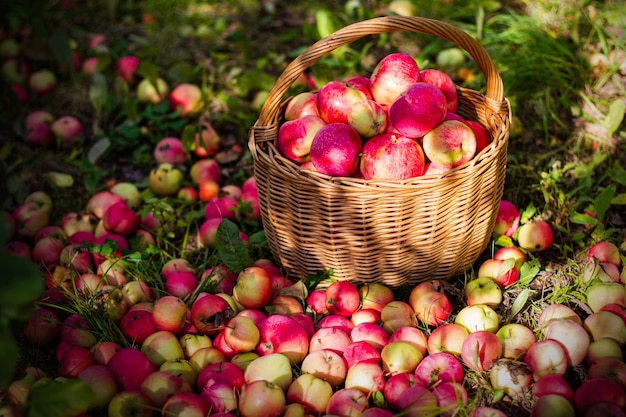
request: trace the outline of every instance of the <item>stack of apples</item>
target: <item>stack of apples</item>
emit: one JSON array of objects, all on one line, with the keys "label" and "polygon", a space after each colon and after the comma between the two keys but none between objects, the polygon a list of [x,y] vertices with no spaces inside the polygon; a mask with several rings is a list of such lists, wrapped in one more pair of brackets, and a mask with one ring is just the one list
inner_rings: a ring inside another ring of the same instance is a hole
[{"label": "stack of apples", "polygon": [[306,169],[332,176],[356,177],[371,180],[404,180],[428,174],[442,173],[466,163],[489,144],[490,139],[487,130],[478,122],[466,119],[457,114],[458,96],[454,82],[445,72],[435,69],[420,69],[414,58],[404,53],[393,53],[380,60],[370,76],[355,75],[346,79],[327,82],[319,90],[300,93],[290,99],[285,109],[285,121],[281,124],[277,137],[276,147],[282,155]]}]

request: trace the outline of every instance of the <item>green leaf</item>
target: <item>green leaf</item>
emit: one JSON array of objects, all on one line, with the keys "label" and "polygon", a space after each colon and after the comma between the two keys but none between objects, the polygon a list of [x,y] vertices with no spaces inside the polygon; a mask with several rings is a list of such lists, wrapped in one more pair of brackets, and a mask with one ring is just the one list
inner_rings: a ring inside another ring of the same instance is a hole
[{"label": "green leaf", "polygon": [[612,184],[607,187],[595,198],[594,203],[595,211],[598,219],[602,220],[611,203],[616,191],[616,186]]},{"label": "green leaf", "polygon": [[36,265],[32,262],[20,257],[8,255],[0,253],[0,265],[2,265],[2,272],[0,275],[0,288],[3,288],[0,292],[0,306],[20,307],[32,302],[44,292],[44,281],[41,273]]},{"label": "green leaf", "polygon": [[243,241],[240,236],[240,231],[236,224],[227,219],[223,219],[218,227],[216,237],[216,247],[218,251],[218,255],[220,259],[229,271],[237,273],[252,265],[253,261]]},{"label": "green leaf", "polygon": [[89,89],[89,95],[90,101],[96,112],[100,113],[105,105],[107,100],[108,88],[106,79],[103,74],[98,72],[93,75],[91,85]]},{"label": "green leaf", "polygon": [[183,147],[186,151],[191,151],[195,146],[196,127],[191,124],[187,124],[183,129],[181,136],[181,140]]},{"label": "green leaf", "polygon": [[610,104],[609,111],[605,118],[604,123],[607,129],[609,134],[612,135],[618,130],[621,124],[624,119],[624,115],[626,111],[626,104],[621,98],[617,99]]},{"label": "green leaf", "polygon": [[524,263],[520,269],[520,277],[518,281],[519,285],[528,285],[536,276],[540,270],[540,265],[539,261],[535,259]]},{"label": "green leaf", "polygon": [[586,215],[588,214],[574,212],[570,214],[570,221],[571,221],[576,224],[589,225],[594,225],[597,223],[597,219],[592,216]]},{"label": "green leaf", "polygon": [[320,38],[324,38],[334,33],[337,29],[332,15],[327,9],[322,9],[317,11],[315,15],[316,23],[316,27]]},{"label": "green leaf", "polygon": [[528,288],[524,288],[516,298],[511,308],[510,316],[512,317],[519,313],[525,305],[528,299],[530,291]]},{"label": "green leaf", "polygon": [[57,378],[46,383],[37,384],[30,390],[25,416],[28,417],[71,417],[87,410],[95,394],[91,388],[83,381],[76,378]]},{"label": "green leaf", "polygon": [[0,386],[7,387],[13,378],[19,356],[18,349],[13,336],[8,326],[2,325],[0,328],[0,352],[3,352],[0,356]]},{"label": "green leaf", "polygon": [[612,198],[611,203],[611,204],[616,205],[626,205],[626,193],[621,193]]},{"label": "green leaf", "polygon": [[90,163],[95,164],[106,152],[110,148],[111,142],[108,137],[103,137],[95,142],[88,151],[87,158]]},{"label": "green leaf", "polygon": [[504,247],[509,247],[514,246],[513,240],[509,237],[504,235],[499,235],[495,242],[496,247],[497,246]]}]

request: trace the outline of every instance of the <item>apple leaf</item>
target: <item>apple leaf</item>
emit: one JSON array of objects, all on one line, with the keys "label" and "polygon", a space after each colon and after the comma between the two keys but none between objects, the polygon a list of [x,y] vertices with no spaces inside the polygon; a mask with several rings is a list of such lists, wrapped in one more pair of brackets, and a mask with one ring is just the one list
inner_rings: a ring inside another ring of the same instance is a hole
[{"label": "apple leaf", "polygon": [[518,281],[519,285],[529,285],[536,276],[540,270],[540,264],[538,260],[533,260],[526,262],[521,266],[520,271],[520,276]]},{"label": "apple leaf", "polygon": [[611,204],[616,205],[626,205],[626,193],[621,193],[612,198],[611,203]]},{"label": "apple leaf", "polygon": [[85,382],[76,378],[57,378],[48,382],[36,385],[31,390],[29,394],[25,415],[29,417],[67,417],[76,415],[87,410],[95,393]]},{"label": "apple leaf", "polygon": [[525,305],[528,299],[530,291],[528,288],[524,288],[516,298],[511,308],[510,315],[512,317],[513,317],[520,312]]},{"label": "apple leaf", "polygon": [[243,241],[240,236],[240,231],[236,224],[227,219],[223,219],[218,227],[216,237],[216,244],[219,258],[228,269],[230,271],[237,273],[252,265],[253,261]]},{"label": "apple leaf", "polygon": [[4,324],[0,326],[0,351],[3,353],[0,356],[0,386],[6,387],[10,383],[14,376],[15,369],[19,358],[18,349],[13,336],[13,335],[5,321]]},{"label": "apple leaf", "polygon": [[597,224],[598,220],[592,216],[588,215],[589,214],[582,213],[572,212],[574,213],[570,213],[570,220],[572,223],[586,225],[593,225]]},{"label": "apple leaf", "polygon": [[101,114],[102,110],[106,103],[107,99],[107,94],[108,88],[106,79],[103,74],[98,72],[92,75],[92,81],[91,85],[89,89],[89,99],[97,114]]},{"label": "apple leaf", "polygon": [[613,135],[619,128],[621,124],[624,119],[624,115],[626,111],[626,106],[625,102],[621,99],[617,99],[611,103],[609,107],[609,111],[604,120],[604,124],[608,131],[609,135]]},{"label": "apple leaf", "polygon": [[111,142],[108,137],[104,137],[94,142],[94,143],[90,148],[88,152],[87,157],[88,161],[94,164],[100,159],[111,146]]},{"label": "apple leaf", "polygon": [[616,186],[612,184],[602,190],[602,191],[594,200],[594,205],[596,214],[598,219],[602,220],[611,203],[616,191]]},{"label": "apple leaf", "polygon": [[30,261],[20,257],[4,254],[0,254],[0,261],[3,271],[0,275],[0,286],[2,290],[0,293],[0,306],[5,307],[21,307],[32,302],[44,292],[44,281],[41,273],[36,265]]}]

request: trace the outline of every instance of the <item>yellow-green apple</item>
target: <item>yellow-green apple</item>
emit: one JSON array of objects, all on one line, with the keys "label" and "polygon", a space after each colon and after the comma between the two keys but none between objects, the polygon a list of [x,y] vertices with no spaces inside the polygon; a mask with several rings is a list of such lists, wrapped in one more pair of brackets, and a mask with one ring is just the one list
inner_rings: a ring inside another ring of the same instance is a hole
[{"label": "yellow-green apple", "polygon": [[196,385],[198,389],[203,390],[215,383],[220,382],[228,383],[233,389],[240,390],[245,381],[244,372],[237,365],[227,361],[217,362],[209,364],[198,372],[197,382]]},{"label": "yellow-green apple", "polygon": [[349,335],[352,342],[361,341],[366,341],[379,350],[386,346],[389,340],[389,334],[378,323],[368,322],[357,324],[352,330]]},{"label": "yellow-green apple", "polygon": [[239,396],[238,409],[241,417],[277,417],[281,415],[286,405],[286,396],[284,390],[269,381],[257,380],[244,385]]},{"label": "yellow-green apple", "polygon": [[140,350],[154,365],[157,369],[165,362],[169,360],[184,359],[184,353],[178,339],[175,334],[169,331],[157,331],[146,338],[142,344]]},{"label": "yellow-green apple", "polygon": [[381,353],[382,366],[386,376],[405,372],[414,372],[418,365],[424,357],[419,348],[410,342],[404,341],[395,341],[389,343],[382,348]]},{"label": "yellow-green apple", "polygon": [[501,200],[498,207],[493,233],[494,238],[501,236],[513,237],[519,226],[520,220],[520,215],[519,211],[514,203],[508,200]]},{"label": "yellow-green apple", "polygon": [[328,382],[333,388],[337,388],[344,383],[348,368],[346,361],[342,355],[334,351],[321,349],[311,352],[305,357],[300,366],[301,373],[310,373]]},{"label": "yellow-green apple", "polygon": [[185,149],[184,149],[182,141],[178,138],[172,137],[165,137],[156,144],[153,153],[154,159],[158,164],[163,163],[168,163],[174,165],[178,165],[185,164],[189,159],[189,155]]},{"label": "yellow-green apple", "polygon": [[122,332],[132,343],[142,344],[148,336],[158,331],[153,322],[151,313],[144,310],[136,310],[134,311],[127,311],[120,320],[119,325]]},{"label": "yellow-green apple", "polygon": [[513,399],[521,399],[531,390],[531,386],[533,382],[533,378],[532,373],[528,366],[523,362],[507,358],[501,358],[493,362],[489,370],[489,378],[493,389],[502,390],[504,394]]},{"label": "yellow-green apple", "polygon": [[191,321],[196,329],[201,333],[213,336],[217,334],[224,326],[229,319],[235,314],[232,308],[224,298],[214,294],[208,293],[200,297],[198,297],[191,307]]},{"label": "yellow-green apple", "polygon": [[165,295],[155,301],[152,312],[152,316],[155,326],[160,330],[174,332],[178,332],[184,328],[188,307],[181,299],[173,295]]},{"label": "yellow-green apple", "polygon": [[125,389],[118,392],[111,400],[107,408],[107,415],[110,417],[122,417],[131,415],[138,417],[152,417],[154,414],[154,408],[149,398],[143,393],[137,389]]},{"label": "yellow-green apple", "polygon": [[[446,114],[446,98],[440,89],[433,85],[425,82],[417,82],[409,86],[409,87],[404,93],[393,102],[389,108],[389,118],[394,130],[407,137],[415,139],[423,137],[434,128],[444,121]],[[470,128],[464,124],[465,127],[473,134]]]},{"label": "yellow-green apple", "polygon": [[291,316],[295,314],[301,314],[304,312],[303,307],[300,301],[294,297],[286,295],[277,294],[272,297],[270,302],[267,307],[272,310],[272,314],[281,314]]},{"label": "yellow-green apple", "polygon": [[328,286],[325,291],[326,299],[326,308],[329,313],[345,317],[349,317],[360,307],[360,296],[359,291],[355,284],[349,281],[335,281]]},{"label": "yellow-green apple", "polygon": [[534,398],[538,398],[550,394],[556,394],[564,397],[573,403],[574,399],[574,392],[562,375],[554,374],[547,374],[538,379],[532,384],[531,393]]},{"label": "yellow-green apple", "polygon": [[585,291],[586,300],[588,305],[592,312],[596,312],[600,311],[602,307],[608,304],[618,304],[626,307],[626,289],[622,283],[608,282],[594,282]]},{"label": "yellow-green apple", "polygon": [[398,401],[402,393],[415,384],[425,386],[414,373],[403,373],[390,376],[386,381],[385,385],[383,388],[383,393],[387,406],[392,410],[399,411],[399,405]]},{"label": "yellow-green apple", "polygon": [[563,396],[556,394],[548,394],[537,399],[533,405],[530,412],[530,417],[573,417],[576,415],[576,411],[573,405]]},{"label": "yellow-green apple", "polygon": [[470,333],[481,330],[485,330],[494,333],[496,333],[499,328],[499,315],[493,308],[483,304],[476,304],[469,306],[463,307],[457,314],[455,318],[455,323],[464,326]]},{"label": "yellow-green apple", "polygon": [[536,337],[533,331],[525,325],[518,323],[507,323],[498,329],[496,333],[503,346],[503,357],[517,360],[522,358],[530,347],[536,342]]},{"label": "yellow-green apple", "polygon": [[304,405],[306,410],[311,413],[320,414],[324,413],[331,397],[333,393],[333,388],[327,381],[312,374],[308,373],[304,373],[299,376],[290,384],[286,394],[287,402],[292,403],[298,403]]},{"label": "yellow-green apple", "polygon": [[582,319],[573,309],[566,305],[559,303],[555,303],[547,306],[543,308],[538,318],[537,325],[538,329],[544,329],[551,320],[570,320],[574,321],[579,324],[582,324]]},{"label": "yellow-green apple", "polygon": [[431,389],[437,401],[437,405],[440,411],[438,415],[442,417],[450,417],[458,415],[459,411],[463,409],[468,405],[469,399],[468,393],[464,386],[459,382],[444,382]]},{"label": "yellow-green apple", "polygon": [[464,289],[465,300],[467,305],[483,304],[492,307],[496,307],[500,305],[503,298],[502,291],[500,287],[493,278],[485,276],[479,276],[467,282]]},{"label": "yellow-green apple", "polygon": [[374,68],[370,77],[370,91],[373,99],[377,102],[385,106],[389,106],[409,88],[413,84],[420,81],[420,70],[414,58],[406,54],[400,53],[392,53],[382,58]]},{"label": "yellow-green apple", "polygon": [[337,327],[322,327],[317,329],[310,339],[309,346],[309,353],[318,350],[331,350],[339,353],[343,352],[346,347],[352,343],[352,340],[346,332]]},{"label": "yellow-green apple", "polygon": [[317,105],[317,92],[307,91],[296,94],[290,98],[285,107],[284,116],[286,121],[296,120],[297,119],[309,115],[319,116],[319,113]]},{"label": "yellow-green apple", "polygon": [[[73,212],[69,212],[64,215],[61,221],[61,226],[68,238],[73,236],[78,232],[83,231],[93,233],[97,224],[99,219],[93,213]],[[107,210],[103,207],[104,211],[102,213]]]},{"label": "yellow-green apple", "polygon": [[503,260],[493,258],[487,259],[481,263],[477,275],[479,277],[488,277],[495,281],[501,288],[506,288],[517,282],[519,275],[518,270],[516,267],[516,261],[512,259]]},{"label": "yellow-green apple", "polygon": [[252,266],[245,269],[239,273],[233,291],[233,299],[246,308],[262,308],[269,304],[272,296],[272,285],[271,278],[263,268]]},{"label": "yellow-green apple", "polygon": [[277,148],[282,155],[293,162],[300,163],[306,162],[310,160],[310,155],[311,145],[316,134],[326,123],[323,119],[315,115],[306,115],[295,119],[286,121],[281,125],[278,132],[276,144]]},{"label": "yellow-green apple", "polygon": [[332,80],[323,85],[317,92],[317,106],[320,118],[327,123],[337,123],[348,124],[348,115],[352,109],[355,103],[369,99],[361,88],[342,80]]},{"label": "yellow-green apple", "polygon": [[558,341],[553,339],[544,339],[536,342],[529,348],[524,357],[524,361],[529,367],[533,374],[533,378],[535,381],[548,374],[565,375],[569,365],[566,348]]},{"label": "yellow-green apple", "polygon": [[205,158],[197,161],[193,163],[190,169],[189,173],[192,180],[197,185],[211,181],[218,183],[222,182],[221,181],[221,169],[217,161],[211,158]]},{"label": "yellow-green apple", "polygon": [[89,388],[93,391],[94,395],[90,402],[89,409],[107,407],[114,395],[119,391],[119,388],[114,375],[111,370],[107,366],[95,363],[78,374],[77,378],[86,383]]},{"label": "yellow-green apple", "polygon": [[199,350],[206,347],[212,347],[212,342],[209,336],[205,334],[199,333],[187,333],[180,337],[179,341],[184,353],[184,358],[189,359]]},{"label": "yellow-green apple", "polygon": [[414,384],[401,394],[398,400],[399,412],[400,410],[402,416],[412,417],[416,417],[428,415],[433,415],[438,406],[436,397],[431,390],[419,384]]},{"label": "yellow-green apple", "polygon": [[469,332],[467,328],[459,324],[453,323],[445,323],[435,328],[434,328],[427,340],[427,346],[429,354],[440,352],[448,352],[460,358],[463,343]]},{"label": "yellow-green apple", "polygon": [[574,405],[577,413],[584,415],[590,407],[597,403],[606,402],[614,404],[623,410],[626,406],[626,394],[619,383],[610,378],[602,377],[585,380],[574,392]]},{"label": "yellow-green apple", "polygon": [[146,377],[139,387],[139,390],[148,396],[155,407],[162,408],[168,398],[177,393],[182,392],[192,392],[192,386],[186,381],[180,377],[167,372],[157,370]]},{"label": "yellow-green apple", "polygon": [[415,139],[409,137],[398,133],[381,133],[367,140],[363,146],[360,162],[360,171],[364,178],[370,180],[404,180],[417,177],[423,174],[425,159],[422,149]]},{"label": "yellow-green apple", "polygon": [[149,189],[157,196],[162,197],[173,196],[179,191],[184,175],[180,169],[169,163],[160,163],[158,166],[152,169],[149,174]]},{"label": "yellow-green apple", "polygon": [[263,320],[258,326],[260,333],[260,339],[256,349],[256,352],[263,356],[274,353],[282,353],[288,358],[292,365],[299,364],[304,358],[309,350],[309,339],[307,334],[303,327],[296,321],[288,316],[276,315],[272,315]]},{"label": "yellow-green apple", "polygon": [[389,302],[395,300],[395,295],[389,287],[381,283],[374,282],[372,283],[366,283],[359,287],[359,293],[361,297],[361,308],[366,309],[370,308],[381,312],[384,306]]},{"label": "yellow-green apple", "polygon": [[29,87],[35,94],[40,95],[44,95],[49,93],[55,89],[58,82],[55,73],[48,69],[45,68],[34,72],[29,75],[28,82]]},{"label": "yellow-green apple", "polygon": [[120,387],[125,390],[137,390],[145,379],[152,373],[156,371],[157,369],[153,362],[142,352],[134,348],[123,348],[116,352],[109,360],[106,365],[113,373]]},{"label": "yellow-green apple", "polygon": [[251,351],[255,348],[260,340],[260,332],[254,321],[249,317],[237,315],[230,319],[227,323],[224,329],[224,334],[225,340],[237,353]]},{"label": "yellow-green apple", "polygon": [[463,365],[459,359],[451,353],[445,352],[435,352],[423,357],[417,366],[414,372],[421,384],[427,387],[431,388],[443,382],[462,382],[465,374]]},{"label": "yellow-green apple", "polygon": [[176,358],[178,359],[167,360],[159,367],[159,371],[166,372],[179,377],[186,381],[191,387],[195,386],[197,379],[197,372],[191,363],[187,359],[183,358]]},{"label": "yellow-green apple", "polygon": [[226,356],[218,349],[213,346],[201,348],[194,352],[189,359],[189,361],[196,371],[199,372],[203,369],[210,364],[215,363],[226,362],[227,360]]},{"label": "yellow-green apple", "polygon": [[197,86],[190,83],[181,83],[172,89],[169,98],[170,109],[175,112],[178,111],[182,117],[190,117],[199,113],[202,108],[202,90]]},{"label": "yellow-green apple", "polygon": [[596,243],[589,248],[587,252],[587,258],[589,262],[595,259],[602,263],[611,263],[619,267],[621,263],[619,248],[613,243],[608,241],[601,241]]},{"label": "yellow-green apple", "polygon": [[158,104],[164,101],[167,97],[169,93],[169,86],[165,80],[159,76],[154,79],[144,78],[137,83],[136,92],[137,100],[142,103]]},{"label": "yellow-green apple", "polygon": [[67,115],[58,118],[51,124],[50,128],[62,147],[71,147],[79,140],[83,133],[83,126],[79,119],[73,116]]},{"label": "yellow-green apple", "polygon": [[154,294],[152,289],[143,279],[137,279],[127,282],[121,289],[124,297],[129,306],[142,302],[152,302],[154,299]]},{"label": "yellow-green apple", "polygon": [[371,395],[376,392],[382,392],[385,384],[385,372],[379,363],[364,361],[353,364],[350,368],[349,366],[344,383],[344,388],[349,389],[357,389],[369,395]]},{"label": "yellow-green apple", "polygon": [[531,252],[543,251],[548,249],[552,246],[553,240],[553,233],[550,224],[543,220],[538,219],[525,223],[518,228],[517,235],[518,244],[521,248]]},{"label": "yellow-green apple", "polygon": [[527,255],[519,248],[515,246],[500,247],[493,255],[493,259],[497,259],[505,261],[512,259],[514,260],[516,269],[517,269],[519,275],[519,273],[523,264],[528,261]]},{"label": "yellow-green apple", "polygon": [[407,326],[399,328],[394,331],[389,335],[388,342],[401,341],[406,341],[411,343],[415,345],[420,351],[422,355],[426,355],[427,351],[428,339],[424,331],[416,327]]},{"label": "yellow-green apple", "polygon": [[362,142],[358,132],[348,125],[343,123],[335,122],[337,123],[329,123],[318,130],[313,139],[310,150],[310,155],[311,161],[316,170],[321,173],[332,176],[350,176],[355,173],[358,167],[359,157],[362,147]]},{"label": "yellow-green apple", "polygon": [[384,132],[389,128],[390,121],[388,111],[380,104],[372,100],[362,100],[353,104],[347,116],[347,124],[354,128],[359,134],[359,135],[365,139],[371,138]]},{"label": "yellow-green apple", "polygon": [[221,138],[213,126],[207,121],[202,121],[200,131],[196,133],[193,148],[192,146],[193,152],[198,158],[209,158],[215,156],[218,152],[222,144]]},{"label": "yellow-green apple", "polygon": [[131,55],[127,55],[119,58],[116,62],[116,66],[115,70],[117,75],[121,78],[127,83],[130,84],[134,83],[136,76],[136,71],[139,64],[139,58]]},{"label": "yellow-green apple", "polygon": [[417,326],[417,318],[415,312],[411,306],[411,305],[406,302],[399,300],[395,300],[386,304],[381,313],[381,320],[383,328],[390,333],[402,327],[411,326]]},{"label": "yellow-green apple", "polygon": [[292,366],[287,356],[281,353],[272,353],[259,357],[250,362],[243,373],[245,384],[249,384],[258,380],[264,380],[270,382],[286,392],[293,379],[292,372]]},{"label": "yellow-green apple", "polygon": [[354,416],[361,415],[362,412],[369,407],[368,394],[356,388],[340,388],[333,393],[327,405],[326,414],[330,415],[349,416]]},{"label": "yellow-green apple", "polygon": [[475,371],[480,372],[486,371],[494,362],[502,357],[503,347],[498,337],[492,332],[484,330],[479,330],[470,333],[463,343],[461,354],[461,358],[464,364],[469,368]]},{"label": "yellow-green apple", "polygon": [[620,345],[615,339],[604,337],[590,342],[585,359],[587,365],[593,365],[599,358],[608,357],[612,357],[623,361],[624,354]]},{"label": "yellow-green apple", "polygon": [[587,316],[583,322],[584,329],[589,333],[593,341],[596,341],[605,338],[609,338],[615,340],[620,346],[624,346],[626,343],[626,326],[621,317],[609,311],[604,311],[600,310]]},{"label": "yellow-green apple", "polygon": [[103,341],[98,342],[94,345],[91,348],[94,358],[98,364],[106,365],[111,357],[120,350],[123,348],[116,342],[103,340]]},{"label": "yellow-green apple", "polygon": [[465,163],[472,159],[475,155],[477,143],[476,138],[472,130],[465,123],[454,120],[447,120],[438,124],[423,136],[422,144],[424,152],[427,158],[438,165],[443,167],[450,168],[456,167]]},{"label": "yellow-green apple", "polygon": [[51,197],[46,193],[42,191],[38,190],[31,193],[24,199],[23,203],[26,204],[32,203],[36,205],[37,209],[41,210],[45,212],[50,215],[52,211],[53,205]]},{"label": "yellow-green apple", "polygon": [[408,303],[414,311],[418,319],[423,323],[429,326],[439,326],[448,319],[452,310],[452,306],[448,297],[445,292],[441,281],[437,280],[432,280],[419,283],[412,289],[409,295]]},{"label": "yellow-green apple", "polygon": [[[564,321],[554,321],[550,322],[545,330],[546,338],[559,341],[565,348],[568,358],[568,366],[576,366],[582,363],[585,359],[588,347],[590,343],[590,339],[589,335],[583,326],[572,321],[566,320]],[[621,325],[621,320],[615,315]],[[624,328],[625,332],[626,337],[626,328]]]},{"label": "yellow-green apple", "polygon": [[451,113],[456,112],[458,105],[458,95],[455,84],[450,76],[446,73],[440,70],[432,68],[427,69],[420,70],[420,81],[431,84],[438,88],[444,94],[446,101],[446,110]]},{"label": "yellow-green apple", "polygon": [[[381,363],[381,352],[365,340],[353,342],[346,346],[342,354],[344,360],[348,368],[359,362],[368,362]],[[324,351],[331,351],[338,354],[340,354],[330,349],[321,349]]]}]

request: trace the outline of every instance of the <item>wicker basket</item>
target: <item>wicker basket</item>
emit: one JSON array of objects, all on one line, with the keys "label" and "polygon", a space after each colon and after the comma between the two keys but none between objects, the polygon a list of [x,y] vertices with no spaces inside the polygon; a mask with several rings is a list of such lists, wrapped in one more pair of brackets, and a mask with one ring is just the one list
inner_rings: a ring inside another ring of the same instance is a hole
[{"label": "wicker basket", "polygon": [[[487,52],[469,35],[452,25],[426,18],[391,16],[371,19],[350,25],[315,43],[287,66],[269,93],[258,120],[250,130],[249,145],[253,159],[263,224],[272,254],[291,277],[300,278],[330,269],[334,270],[333,278],[360,283],[379,282],[392,287],[411,285],[430,279],[446,279],[466,271],[478,258],[490,241],[505,181],[508,137],[511,117],[508,102],[503,96],[502,80]],[[486,95],[457,86],[459,97],[458,114],[483,124],[491,136],[491,144],[471,161],[444,174],[424,176],[405,181],[370,181],[354,178],[329,176],[304,170],[280,155],[274,144],[284,111],[285,95],[290,87],[307,68],[323,56],[337,48],[366,36],[404,30],[442,37],[455,43],[469,53],[485,75]]]}]

